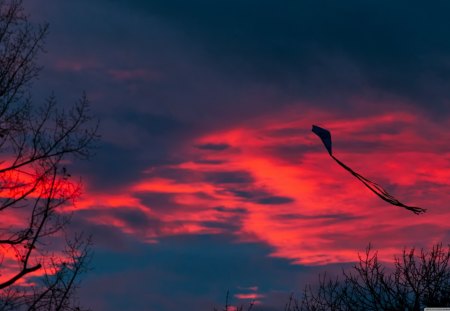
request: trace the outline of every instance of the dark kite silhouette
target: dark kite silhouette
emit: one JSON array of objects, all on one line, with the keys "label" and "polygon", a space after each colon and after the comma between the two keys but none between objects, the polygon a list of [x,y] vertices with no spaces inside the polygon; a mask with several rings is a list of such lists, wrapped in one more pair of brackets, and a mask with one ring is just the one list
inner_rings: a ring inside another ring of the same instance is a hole
[{"label": "dark kite silhouette", "polygon": [[335,157],[332,153],[332,148],[331,133],[327,130],[318,126],[314,125],[312,127],[312,131],[321,138],[322,141],[330,156],[341,166],[362,182],[363,184],[378,196],[385,201],[393,205],[401,207],[411,211],[416,214],[420,214],[426,212],[426,209],[415,207],[409,206],[402,203],[392,196],[386,190],[376,183],[371,181],[354,171]]}]

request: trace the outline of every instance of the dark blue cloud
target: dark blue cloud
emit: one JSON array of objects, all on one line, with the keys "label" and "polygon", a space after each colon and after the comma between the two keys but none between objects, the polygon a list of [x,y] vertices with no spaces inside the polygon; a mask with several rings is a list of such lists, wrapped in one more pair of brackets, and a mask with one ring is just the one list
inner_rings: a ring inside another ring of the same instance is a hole
[{"label": "dark blue cloud", "polygon": [[[291,291],[300,292],[305,282],[304,277],[313,271],[324,269],[293,265],[287,260],[269,257],[271,249],[263,244],[255,243],[236,243],[231,236],[192,235],[163,238],[158,244],[143,244],[129,240],[128,253],[116,252],[99,246],[94,257],[94,269],[86,278],[81,289],[82,300],[91,302],[91,308],[114,311],[145,310],[150,306],[160,311],[177,310],[211,310],[214,306],[219,307],[224,302],[226,291],[230,290],[232,295],[240,292],[242,287],[259,286],[258,292],[271,295],[273,290],[283,292],[284,296],[278,301],[267,301],[268,305],[274,304],[281,309]],[[331,266],[331,270],[337,269]]]},{"label": "dark blue cloud", "polygon": [[123,186],[144,176],[144,171],[149,168],[153,168],[164,167],[168,165],[180,163],[184,161],[171,153],[171,147],[158,139],[158,141],[148,143],[148,145],[136,146],[121,146],[117,144],[101,141],[95,150],[95,154],[89,161],[80,161],[68,166],[71,171],[81,175],[86,178],[93,190],[106,190],[110,191]]},{"label": "dark blue cloud", "polygon": [[196,145],[195,147],[202,150],[221,151],[225,150],[231,147],[229,145],[225,143],[205,143],[207,144]]},{"label": "dark blue cloud", "polygon": [[225,213],[231,213],[242,214],[246,214],[247,212],[247,210],[243,208],[226,208],[222,206],[218,206],[220,207],[213,208],[217,211]]},{"label": "dark blue cloud", "polygon": [[163,20],[203,47],[207,54],[205,61],[212,66],[220,66],[223,73],[235,77],[268,82],[296,96],[332,98],[338,94],[343,95],[373,88],[379,92],[403,96],[413,100],[422,105],[430,105],[439,111],[446,110],[447,106],[442,96],[449,93],[445,82],[450,75],[450,68],[447,61],[450,50],[448,39],[450,23],[445,13],[450,9],[450,3],[436,0],[432,5],[425,5],[419,1],[356,1],[336,2],[328,0],[312,1],[307,0],[280,2],[272,0],[259,1],[197,0],[188,2],[179,0],[127,1],[117,0],[113,2]]},{"label": "dark blue cloud", "polygon": [[247,199],[252,199],[259,195],[260,195],[261,192],[259,191],[252,191],[250,190],[246,191],[244,190],[228,189],[228,191],[237,197]]},{"label": "dark blue cloud", "polygon": [[208,182],[211,182],[215,184],[247,184],[251,183],[255,180],[254,179],[249,172],[243,171],[235,171],[231,172],[208,172],[204,174],[204,180]]},{"label": "dark blue cloud", "polygon": [[[349,1],[338,4],[330,0],[277,2],[273,0],[255,1],[198,0],[186,2],[178,0],[126,1],[121,0],[103,1],[94,4],[87,1],[63,5],[46,7],[41,13],[54,26],[49,44],[55,52],[44,61],[51,64],[55,55],[82,57],[99,62],[94,68],[68,73],[54,71],[52,65],[44,71],[54,77],[49,85],[66,94],[76,95],[83,89],[102,94],[103,98],[95,104],[115,108],[119,106],[139,109],[142,113],[148,112],[192,121],[198,126],[220,127],[234,120],[277,109],[299,99],[314,99],[314,105],[349,113],[358,113],[349,109],[348,99],[361,94],[375,101],[406,98],[438,117],[446,114],[448,105],[445,101],[449,94],[446,81],[450,75],[450,68],[447,61],[450,50],[448,42],[450,23],[444,14],[450,5],[443,1],[436,1],[431,5],[424,5],[418,1]],[[139,84],[113,81],[108,73],[111,69],[132,70],[137,68],[160,74],[159,78]],[[270,89],[257,103],[241,99]],[[88,11],[91,17],[78,21]],[[72,25],[69,34],[65,23]]]},{"label": "dark blue cloud", "polygon": [[140,129],[143,134],[148,134],[151,136],[163,136],[167,138],[171,135],[178,135],[182,133],[188,129],[190,126],[175,118],[167,115],[159,114],[160,115],[155,114],[135,111],[123,107],[122,109],[118,111],[116,110],[113,115],[117,121],[123,124],[132,124]]},{"label": "dark blue cloud", "polygon": [[134,195],[145,205],[155,210],[160,212],[169,214],[179,209],[183,209],[185,207],[181,204],[176,202],[173,197],[173,194],[169,193],[154,193],[150,192],[148,193],[142,193]]},{"label": "dark blue cloud", "polygon": [[235,196],[244,200],[253,202],[264,205],[278,205],[291,203],[295,201],[293,198],[272,194],[264,189],[257,189],[239,190],[232,188],[225,190]]},{"label": "dark blue cloud", "polygon": [[[170,226],[159,219],[155,217],[152,217],[142,211],[130,206],[125,206],[115,209],[101,209],[103,208],[77,211],[77,214],[74,226],[84,231],[88,228],[96,232],[89,232],[95,236],[98,235],[99,228],[95,228],[98,226],[103,230],[110,232],[115,230],[112,227],[104,228],[111,225],[107,222],[114,219],[122,223],[124,227],[134,234],[135,238],[144,238],[151,233],[154,234],[158,234],[163,231],[163,228]],[[104,234],[100,234],[100,236],[104,236]]]},{"label": "dark blue cloud", "polygon": [[284,204],[291,203],[295,201],[294,199],[288,197],[278,196],[270,196],[268,197],[264,197],[257,200],[255,201],[259,204],[270,205],[279,205]]}]

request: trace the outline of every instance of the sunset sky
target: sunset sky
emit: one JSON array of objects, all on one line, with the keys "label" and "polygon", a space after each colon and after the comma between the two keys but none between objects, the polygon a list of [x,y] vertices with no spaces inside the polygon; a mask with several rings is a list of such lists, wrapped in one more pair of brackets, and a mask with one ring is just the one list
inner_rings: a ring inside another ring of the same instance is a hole
[{"label": "sunset sky", "polygon": [[[228,289],[234,304],[257,300],[257,311],[281,310],[291,292],[299,294],[306,283],[317,281],[318,272],[337,271],[351,264],[370,242],[384,260],[390,260],[405,247],[428,247],[437,242],[450,243],[450,129],[450,1],[401,1],[264,0],[24,0],[32,21],[51,23],[45,53],[38,58],[44,69],[33,86],[33,98],[38,104],[53,92],[61,105],[71,105],[86,91],[93,112],[100,120],[101,139],[95,157],[85,162],[75,162],[70,168],[72,175],[83,178],[84,190],[75,207],[71,230],[92,233],[95,245],[94,269],[84,277],[79,300],[96,311],[187,311],[210,310],[223,304]],[[333,133],[333,154],[353,169],[383,186],[404,204],[427,208],[429,212],[420,216],[382,201],[329,157],[319,138],[310,131],[312,123],[327,128]]]}]

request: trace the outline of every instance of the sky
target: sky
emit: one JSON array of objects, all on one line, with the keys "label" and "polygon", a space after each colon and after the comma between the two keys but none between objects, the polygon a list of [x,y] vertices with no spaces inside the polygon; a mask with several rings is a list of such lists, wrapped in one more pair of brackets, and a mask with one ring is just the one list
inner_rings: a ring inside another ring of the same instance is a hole
[{"label": "sky", "polygon": [[[38,58],[43,68],[32,89],[33,98],[38,104],[53,93],[61,105],[72,105],[85,91],[90,101],[92,113],[99,118],[101,139],[94,158],[70,165],[71,173],[83,179],[83,194],[76,203],[70,230],[93,233],[95,253],[91,271],[85,275],[79,294],[81,302],[95,310],[206,311],[224,304],[227,289],[234,305],[255,299],[259,311],[281,310],[291,292],[299,295],[305,284],[317,282],[318,273],[338,271],[351,265],[370,242],[384,260],[390,261],[406,247],[427,248],[437,242],[449,243],[450,153],[448,124],[450,120],[450,26],[448,1],[393,1],[269,0],[82,0],[76,1],[24,0],[32,21],[51,23],[45,53]],[[361,174],[379,183],[405,204],[427,208],[427,213],[420,216],[382,201],[330,158],[319,139],[311,131],[312,123],[331,130],[334,155]]]}]

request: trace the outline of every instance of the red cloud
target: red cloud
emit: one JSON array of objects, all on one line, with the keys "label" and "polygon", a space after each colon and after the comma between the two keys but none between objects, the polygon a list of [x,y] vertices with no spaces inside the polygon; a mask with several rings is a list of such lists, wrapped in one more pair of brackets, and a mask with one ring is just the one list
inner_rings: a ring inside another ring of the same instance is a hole
[{"label": "red cloud", "polygon": [[[409,245],[425,246],[445,238],[448,226],[446,220],[450,216],[445,204],[450,201],[449,192],[450,169],[447,162],[450,157],[449,136],[439,125],[417,115],[397,112],[359,118],[337,119],[329,115],[312,111],[299,117],[288,114],[260,118],[249,124],[203,135],[178,151],[187,160],[180,164],[154,168],[147,171],[145,177],[115,194],[89,194],[77,205],[84,209],[110,209],[133,208],[160,222],[161,227],[156,231],[150,227],[146,230],[137,232],[132,223],[110,216],[90,219],[93,223],[110,224],[146,240],[153,240],[163,235],[232,232],[238,240],[257,240],[273,246],[273,256],[283,257],[302,264],[318,264],[354,260],[356,252],[362,250],[370,242],[388,258],[402,248]],[[310,132],[311,124],[318,122],[333,132],[334,152],[338,157],[369,178],[386,186],[393,194],[404,202],[427,208],[430,212],[420,217],[381,201],[332,161],[315,135]],[[165,203],[142,198],[146,196],[156,196]],[[197,146],[226,146],[226,148],[201,148]],[[167,170],[177,172],[167,176],[163,174]]]}]

